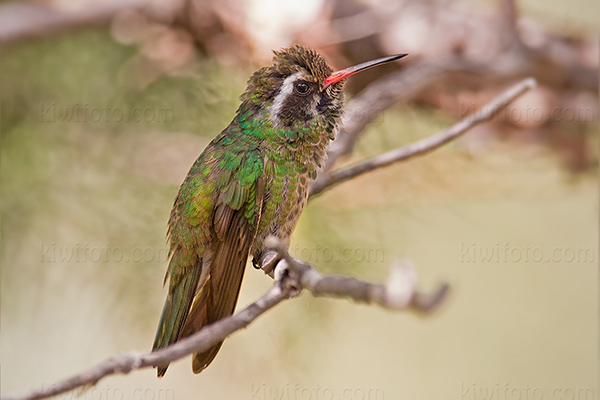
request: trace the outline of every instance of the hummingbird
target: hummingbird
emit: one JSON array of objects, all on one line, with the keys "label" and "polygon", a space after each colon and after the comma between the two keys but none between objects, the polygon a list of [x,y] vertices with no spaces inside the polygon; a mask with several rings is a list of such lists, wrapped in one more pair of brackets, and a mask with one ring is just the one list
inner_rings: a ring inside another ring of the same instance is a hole
[{"label": "hummingbird", "polygon": [[[265,239],[272,235],[288,246],[291,235],[308,199],[310,183],[316,179],[318,168],[325,162],[327,148],[338,130],[344,102],[343,86],[346,78],[365,69],[402,58],[407,54],[388,56],[334,72],[317,51],[299,44],[274,52],[272,65],[258,69],[249,79],[239,107],[231,123],[203,151],[192,166],[179,189],[169,218],[167,235],[170,243],[170,259],[164,282],[169,282],[167,295],[153,346],[153,351],[166,347],[233,313],[236,305],[247,261],[251,255],[255,268],[276,264],[272,253],[265,248]],[[223,342],[192,356],[193,373],[200,373],[212,362]],[[163,377],[168,367],[167,365],[156,365],[158,377]]]}]

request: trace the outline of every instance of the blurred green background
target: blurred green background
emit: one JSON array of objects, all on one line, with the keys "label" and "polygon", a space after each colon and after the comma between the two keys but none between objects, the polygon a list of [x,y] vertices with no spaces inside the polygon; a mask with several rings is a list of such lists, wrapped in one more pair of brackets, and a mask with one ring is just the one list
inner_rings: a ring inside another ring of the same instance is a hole
[{"label": "blurred green background", "polygon": [[[505,398],[598,399],[598,178],[596,169],[574,175],[565,168],[556,153],[539,144],[495,141],[488,152],[471,154],[459,141],[424,157],[358,178],[311,201],[293,237],[292,252],[323,271],[383,282],[396,261],[408,256],[416,265],[421,287],[426,290],[445,280],[452,285],[452,296],[436,314],[425,318],[409,313],[394,313],[345,301],[314,298],[309,294],[285,303],[228,340],[210,369],[198,376],[192,375],[189,358],[173,364],[164,379],[158,380],[153,369],[105,379],[78,398],[94,400],[272,399],[485,399],[504,392]],[[230,122],[253,66],[222,66],[202,55],[177,75],[163,76],[142,88],[132,83],[130,66],[137,49],[115,43],[105,28],[89,28],[5,47],[1,55],[1,299],[0,353],[3,394],[54,382],[118,353],[150,350],[166,291],[161,287],[166,265],[165,226],[178,185],[205,144]],[[454,118],[426,106],[398,105],[378,118],[363,137],[349,163],[432,134],[454,123]],[[239,303],[242,307],[262,295],[272,281],[248,266]],[[588,132],[584,138],[597,158],[597,132]]]}]

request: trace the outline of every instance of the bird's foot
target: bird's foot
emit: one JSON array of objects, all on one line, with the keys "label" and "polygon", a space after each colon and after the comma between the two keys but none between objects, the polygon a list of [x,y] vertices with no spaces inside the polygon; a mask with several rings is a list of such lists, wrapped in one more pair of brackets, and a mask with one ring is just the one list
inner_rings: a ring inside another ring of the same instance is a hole
[{"label": "bird's foot", "polygon": [[263,270],[265,274],[269,275],[270,277],[275,278],[274,273],[275,268],[281,260],[281,256],[277,252],[273,251],[266,251],[258,257],[254,257],[252,261],[254,268]]},{"label": "bird's foot", "polygon": [[301,289],[290,273],[288,266],[288,262],[276,251],[266,251],[258,257],[253,257],[252,261],[254,268],[263,270],[265,274],[272,278],[281,285],[292,291],[291,296],[294,297],[301,293]]}]

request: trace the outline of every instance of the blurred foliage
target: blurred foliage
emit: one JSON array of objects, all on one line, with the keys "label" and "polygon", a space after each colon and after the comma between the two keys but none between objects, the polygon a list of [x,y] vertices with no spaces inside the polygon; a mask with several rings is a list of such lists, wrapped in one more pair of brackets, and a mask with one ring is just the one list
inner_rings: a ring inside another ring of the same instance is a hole
[{"label": "blurred foliage", "polygon": [[[139,142],[154,132],[190,132],[210,139],[227,123],[237,104],[237,95],[243,87],[243,79],[236,77],[231,79],[209,60],[199,64],[192,75],[162,78],[141,91],[119,80],[122,68],[134,54],[134,49],[115,44],[103,30],[89,30],[75,36],[67,34],[5,49],[2,55],[2,91],[0,95],[2,128],[2,228],[4,265],[13,264],[25,247],[17,245],[32,235],[39,235],[45,245],[54,243],[56,234],[67,242],[79,243],[78,235],[98,241],[133,247],[141,243],[162,246],[161,236],[152,233],[164,232],[169,206],[177,187],[175,183],[166,187],[137,174],[131,163],[140,147]],[[133,108],[172,111],[172,118],[142,120],[124,123],[120,116],[131,116]],[[136,273],[152,273],[139,262],[140,270],[121,269],[114,281],[126,291]],[[4,294],[17,294],[19,285],[14,281],[23,271],[16,269],[3,270],[3,283],[11,282]],[[114,117],[105,112],[100,119],[91,117],[90,110],[106,108],[121,111]],[[3,302],[3,315],[18,313],[19,304],[26,305],[18,302],[6,310]],[[30,273],[49,273],[46,269],[39,271],[39,266],[23,264]],[[134,199],[154,199],[141,207]],[[41,275],[34,283],[44,284]],[[92,279],[101,279],[102,275],[92,275]]]}]

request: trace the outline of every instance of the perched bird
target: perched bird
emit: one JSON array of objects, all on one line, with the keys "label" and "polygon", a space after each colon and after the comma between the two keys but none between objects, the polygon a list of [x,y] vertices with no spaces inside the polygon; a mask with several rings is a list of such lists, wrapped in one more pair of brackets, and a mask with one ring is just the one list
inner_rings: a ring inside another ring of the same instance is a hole
[{"label": "perched bird", "polygon": [[[317,170],[325,160],[327,147],[337,131],[343,105],[343,81],[349,76],[370,67],[402,58],[405,54],[386,57],[334,72],[316,51],[297,45],[274,52],[273,65],[259,69],[250,78],[233,122],[210,143],[191,168],[175,199],[168,224],[171,257],[165,280],[170,278],[168,294],[162,313],[152,351],[163,348],[198,331],[205,326],[230,315],[234,312],[247,260],[250,254],[256,267],[268,262],[264,242],[272,234],[288,245],[291,234],[307,202],[310,183],[316,178]],[[193,373],[199,373],[211,363],[221,346],[222,342],[207,350],[193,355]],[[168,365],[157,365],[159,378],[165,374]]]}]

